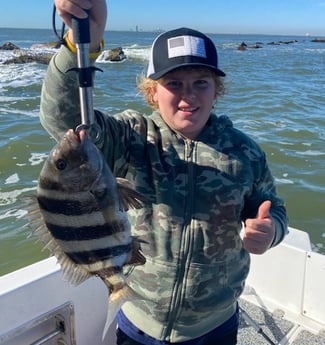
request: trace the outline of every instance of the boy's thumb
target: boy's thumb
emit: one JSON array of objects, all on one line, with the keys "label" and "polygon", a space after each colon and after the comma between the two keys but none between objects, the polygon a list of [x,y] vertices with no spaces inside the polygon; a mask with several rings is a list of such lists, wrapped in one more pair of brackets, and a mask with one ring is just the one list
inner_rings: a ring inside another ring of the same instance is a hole
[{"label": "boy's thumb", "polygon": [[271,206],[271,202],[270,200],[266,200],[260,205],[258,210],[257,219],[262,219],[269,218],[270,216],[270,211],[269,213]]}]

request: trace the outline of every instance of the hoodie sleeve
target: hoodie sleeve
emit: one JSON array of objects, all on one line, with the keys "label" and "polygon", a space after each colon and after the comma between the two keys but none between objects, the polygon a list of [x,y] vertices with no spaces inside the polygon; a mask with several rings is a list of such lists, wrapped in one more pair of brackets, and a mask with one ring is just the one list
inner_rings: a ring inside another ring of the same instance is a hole
[{"label": "hoodie sleeve", "polygon": [[[59,52],[55,54],[50,62],[43,84],[41,96],[40,113],[40,121],[44,128],[57,140],[70,128],[74,128],[81,123],[80,111],[79,90],[77,80],[77,73],[73,71],[69,71],[69,69],[77,67],[77,56],[73,53],[65,46],[61,46]],[[91,63],[95,63],[93,59]]]},{"label": "hoodie sleeve", "polygon": [[271,206],[270,213],[275,223],[275,227],[276,231],[274,239],[271,246],[273,247],[280,243],[288,232],[288,219],[286,210],[284,200],[278,196],[274,179],[268,166],[264,152],[260,151],[262,155],[258,161],[253,164],[254,168],[255,180],[252,192],[246,199],[244,208],[242,212],[242,220],[244,221],[249,218],[255,218],[259,207],[264,201],[269,200],[271,201]]}]

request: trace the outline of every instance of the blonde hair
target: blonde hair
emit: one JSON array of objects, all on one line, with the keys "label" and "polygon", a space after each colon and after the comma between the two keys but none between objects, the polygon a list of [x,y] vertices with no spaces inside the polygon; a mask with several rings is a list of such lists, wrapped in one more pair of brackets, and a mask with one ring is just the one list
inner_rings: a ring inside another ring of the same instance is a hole
[{"label": "blonde hair", "polygon": [[[154,101],[153,96],[153,91],[157,86],[157,85],[164,77],[157,80],[153,80],[148,78],[143,74],[139,76],[137,83],[138,90],[143,94],[145,99],[149,106],[153,107],[154,109],[158,109],[158,104]],[[186,70],[205,71],[209,71],[209,73],[214,80],[216,89],[216,96],[218,97],[224,95],[225,91],[224,81],[221,76],[216,75],[212,69],[206,67],[202,67],[185,66],[176,70]]]}]

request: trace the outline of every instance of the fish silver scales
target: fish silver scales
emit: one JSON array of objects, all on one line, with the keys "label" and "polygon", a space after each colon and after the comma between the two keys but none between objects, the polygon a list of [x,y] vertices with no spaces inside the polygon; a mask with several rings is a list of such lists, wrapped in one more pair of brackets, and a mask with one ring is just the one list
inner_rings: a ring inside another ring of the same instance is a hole
[{"label": "fish silver scales", "polygon": [[136,298],[143,298],[135,293],[127,284],[122,268],[127,265],[139,265],[145,263],[145,259],[140,250],[140,245],[136,238],[131,236],[131,228],[126,212],[129,208],[140,208],[144,199],[140,194],[135,191],[127,180],[120,178],[115,178],[105,161],[101,153],[93,143],[84,130],[77,133],[70,129],[52,150],[41,171],[36,199],[30,200],[27,207],[31,226],[34,232],[58,260],[62,267],[65,279],[74,285],[78,285],[91,276],[96,275],[102,279],[110,291],[108,312],[105,330],[109,327],[119,309],[125,301]]}]

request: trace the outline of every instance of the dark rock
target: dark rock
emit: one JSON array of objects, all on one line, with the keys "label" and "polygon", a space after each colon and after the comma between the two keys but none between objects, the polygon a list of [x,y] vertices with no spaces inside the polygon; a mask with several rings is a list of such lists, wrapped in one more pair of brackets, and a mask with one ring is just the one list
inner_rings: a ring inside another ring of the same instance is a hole
[{"label": "dark rock", "polygon": [[123,49],[120,47],[116,47],[118,48],[114,48],[110,50],[109,50],[108,54],[105,58],[105,61],[119,62],[125,59],[126,59],[126,54],[125,56]]},{"label": "dark rock", "polygon": [[325,43],[325,38],[314,38],[316,39],[312,39],[311,42],[320,42]]},{"label": "dark rock", "polygon": [[244,42],[242,42],[237,49],[240,50],[247,50],[248,48],[255,49],[262,48],[260,44],[256,43],[257,44],[249,46]]},{"label": "dark rock", "polygon": [[31,53],[25,52],[27,53],[22,53],[14,57],[3,62],[4,65],[13,64],[31,63],[34,62],[42,64],[48,64],[54,53],[29,54]]},{"label": "dark rock", "polygon": [[274,45],[289,44],[295,43],[299,42],[295,39],[293,40],[286,41],[282,41],[274,42],[274,41],[266,44],[270,45]]},{"label": "dark rock", "polygon": [[240,50],[246,50],[247,48],[247,44],[244,42],[242,42],[238,47],[237,49]]},{"label": "dark rock", "polygon": [[48,64],[50,60],[56,51],[60,46],[62,42],[55,41],[53,42],[35,44],[29,49],[22,49],[10,42],[8,42],[0,46],[0,49],[12,51],[11,57],[8,57],[7,60],[1,62],[5,65],[12,64],[32,63],[34,62],[42,64]]},{"label": "dark rock", "polygon": [[297,43],[298,41],[294,39],[295,40],[283,41],[279,41],[280,44],[288,44]]},{"label": "dark rock", "polygon": [[8,42],[4,43],[1,47],[0,45],[0,50],[11,50],[20,49],[20,48],[11,42]]},{"label": "dark rock", "polygon": [[262,48],[262,46],[256,43],[255,45],[249,46],[249,48],[256,49]]}]

